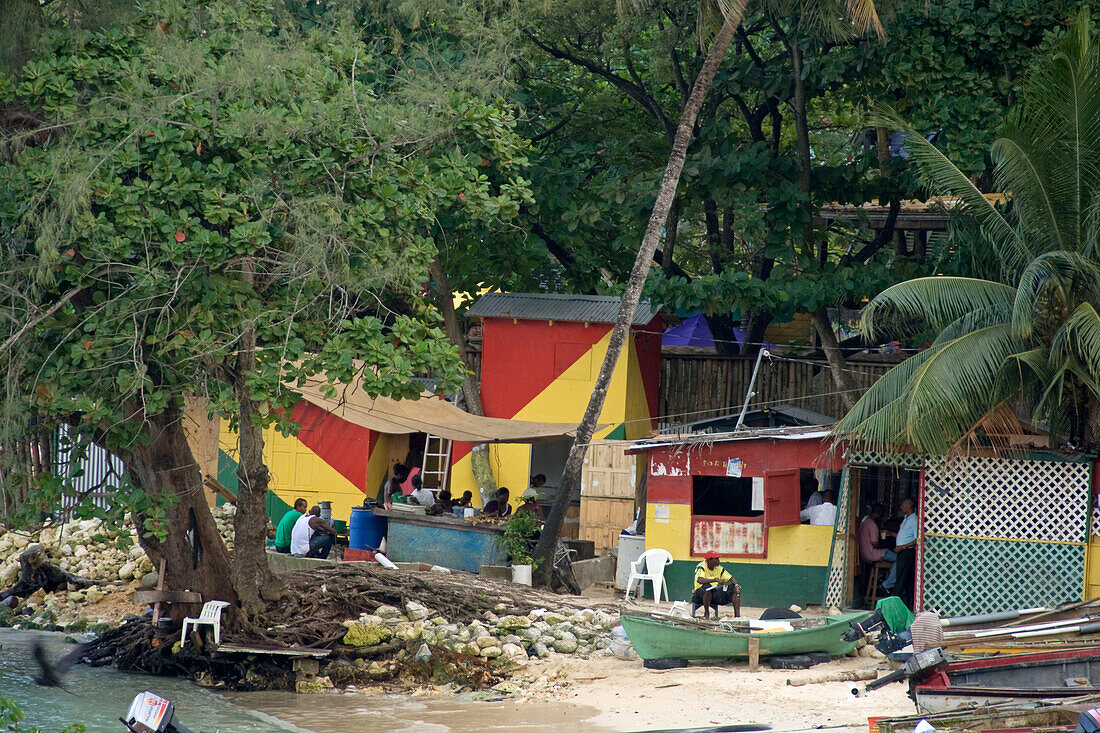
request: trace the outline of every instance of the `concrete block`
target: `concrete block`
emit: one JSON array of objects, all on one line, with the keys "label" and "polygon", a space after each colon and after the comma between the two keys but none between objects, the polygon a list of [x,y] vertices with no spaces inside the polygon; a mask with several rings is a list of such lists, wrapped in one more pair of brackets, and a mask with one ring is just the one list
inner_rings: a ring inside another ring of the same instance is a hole
[{"label": "concrete block", "polygon": [[335,567],[336,563],[334,560],[323,560],[315,558],[299,558],[286,554],[268,551],[267,556],[269,568],[274,572],[306,571],[324,567]]},{"label": "concrete block", "polygon": [[585,560],[580,560],[572,563],[573,573],[581,589],[587,588],[599,582],[614,582],[616,574],[616,559],[607,555]]},{"label": "concrete block", "polygon": [[488,578],[498,580],[511,581],[512,577],[512,571],[511,566],[499,565],[481,565],[479,569],[479,575]]}]

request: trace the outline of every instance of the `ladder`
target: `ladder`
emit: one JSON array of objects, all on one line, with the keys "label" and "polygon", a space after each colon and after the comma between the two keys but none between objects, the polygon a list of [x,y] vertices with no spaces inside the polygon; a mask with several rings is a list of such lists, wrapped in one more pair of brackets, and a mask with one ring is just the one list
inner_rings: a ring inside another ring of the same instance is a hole
[{"label": "ladder", "polygon": [[421,483],[426,488],[441,491],[447,489],[452,447],[452,440],[429,434],[426,438],[421,471]]}]

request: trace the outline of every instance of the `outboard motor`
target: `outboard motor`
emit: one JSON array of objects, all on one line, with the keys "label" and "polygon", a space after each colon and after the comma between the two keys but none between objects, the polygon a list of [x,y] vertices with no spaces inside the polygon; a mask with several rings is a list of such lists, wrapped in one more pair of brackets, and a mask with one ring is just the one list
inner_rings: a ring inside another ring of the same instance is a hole
[{"label": "outboard motor", "polygon": [[1100,708],[1094,708],[1083,712],[1079,715],[1078,722],[1074,733],[1098,733],[1100,730]]},{"label": "outboard motor", "polygon": [[130,733],[193,733],[187,728],[176,718],[174,705],[164,698],[150,691],[146,691],[137,695],[132,702],[126,717],[119,719],[127,728]]}]

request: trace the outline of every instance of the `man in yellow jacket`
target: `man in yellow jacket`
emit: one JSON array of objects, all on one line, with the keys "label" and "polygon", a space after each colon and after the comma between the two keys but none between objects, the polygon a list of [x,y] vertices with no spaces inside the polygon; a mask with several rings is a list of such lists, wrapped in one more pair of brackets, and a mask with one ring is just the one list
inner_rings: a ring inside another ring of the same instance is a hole
[{"label": "man in yellow jacket", "polygon": [[717,606],[728,603],[733,606],[735,616],[740,617],[740,600],[741,588],[735,579],[721,566],[718,552],[709,551],[704,554],[704,561],[697,565],[694,576],[694,592],[692,598],[693,609],[703,606],[706,620],[710,618],[710,610],[713,605],[717,619]]}]

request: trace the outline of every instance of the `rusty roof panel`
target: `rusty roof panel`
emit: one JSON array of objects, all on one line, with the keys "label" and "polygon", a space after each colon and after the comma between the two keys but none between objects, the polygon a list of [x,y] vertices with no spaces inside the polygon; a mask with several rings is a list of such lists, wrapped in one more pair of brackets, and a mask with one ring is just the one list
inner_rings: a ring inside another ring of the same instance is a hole
[{"label": "rusty roof panel", "polygon": [[[620,305],[620,297],[604,296],[534,293],[487,293],[477,300],[467,311],[467,316],[485,318],[509,318],[529,320],[549,320],[597,323],[615,323]],[[661,306],[641,301],[632,322],[635,326],[648,324],[661,311]]]}]

